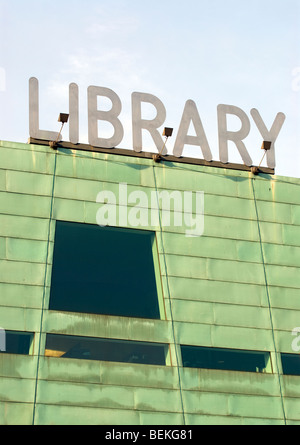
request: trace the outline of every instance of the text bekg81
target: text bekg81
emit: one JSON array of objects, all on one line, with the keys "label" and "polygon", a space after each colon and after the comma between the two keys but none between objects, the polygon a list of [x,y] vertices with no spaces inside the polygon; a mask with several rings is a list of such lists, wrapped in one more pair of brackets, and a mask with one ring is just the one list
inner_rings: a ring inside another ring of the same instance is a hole
[{"label": "text bekg81", "polygon": [[[124,135],[124,128],[119,118],[122,108],[122,104],[118,95],[112,90],[104,87],[90,86],[87,91],[88,101],[88,138],[91,146],[109,149],[116,147],[121,143]],[[163,126],[166,119],[166,109],[160,99],[153,95],[145,93],[136,92],[132,94],[132,128],[133,150],[140,153],[143,149],[142,131],[147,130],[150,134],[159,153],[164,145],[159,128]],[[250,121],[246,113],[237,106],[220,104],[217,109],[219,144],[219,160],[223,163],[228,163],[228,142],[232,141],[236,146],[245,165],[250,166],[254,164],[243,141],[249,135],[251,127]],[[173,155],[177,157],[182,156],[185,144],[200,147],[205,161],[212,161],[212,154],[197,107],[194,101],[188,100],[185,105],[173,150]],[[39,129],[39,88],[38,81],[35,77],[29,79],[29,117],[30,137],[43,140],[57,140],[59,133]],[[275,144],[286,117],[283,113],[278,113],[270,130],[266,126],[258,110],[252,108],[251,115],[264,141],[272,142],[271,149],[267,151],[267,164],[269,168],[275,168],[276,164],[275,157]],[[79,144],[79,96],[77,83],[70,83],[69,88],[69,141],[74,144]],[[98,133],[98,121],[109,122],[113,128],[113,135],[109,138],[100,137]],[[142,103],[152,104],[156,111],[156,117],[150,121],[142,118]],[[241,130],[233,132],[227,128],[227,115],[237,116],[241,122]],[[109,111],[98,110],[98,97],[108,98],[112,105]],[[193,123],[196,135],[188,135],[189,129]],[[163,155],[167,154],[168,149],[164,148]]]}]

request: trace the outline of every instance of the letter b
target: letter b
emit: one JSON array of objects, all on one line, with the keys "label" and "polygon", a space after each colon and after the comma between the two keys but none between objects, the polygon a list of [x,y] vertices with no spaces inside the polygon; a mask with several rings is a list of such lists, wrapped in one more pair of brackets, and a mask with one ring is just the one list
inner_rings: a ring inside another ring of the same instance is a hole
[{"label": "letter b", "polygon": [[[104,148],[113,148],[120,144],[124,135],[124,129],[118,117],[121,113],[122,107],[121,101],[117,94],[112,90],[102,87],[90,86],[88,89],[88,122],[89,144],[93,146]],[[98,138],[98,121],[105,121],[110,123],[114,128],[114,133],[112,137],[108,138]],[[112,109],[108,111],[101,111],[97,109],[97,96],[106,97],[112,101]]]}]

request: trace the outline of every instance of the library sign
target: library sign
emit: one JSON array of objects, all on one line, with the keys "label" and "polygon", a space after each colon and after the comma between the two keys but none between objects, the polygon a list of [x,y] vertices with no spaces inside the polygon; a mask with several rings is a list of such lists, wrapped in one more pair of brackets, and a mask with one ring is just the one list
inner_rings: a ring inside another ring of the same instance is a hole
[{"label": "library sign", "polygon": [[[88,137],[90,146],[108,149],[115,148],[121,143],[124,135],[124,128],[119,118],[122,108],[122,104],[118,95],[111,89],[98,86],[91,86],[87,88],[88,108]],[[134,92],[131,97],[132,105],[132,124],[133,150],[140,153],[143,149],[143,141],[142,132],[145,130],[149,132],[158,151],[165,155],[167,151],[159,129],[163,126],[166,119],[166,108],[159,98],[148,93]],[[249,135],[251,128],[250,120],[246,113],[237,106],[220,104],[217,108],[219,147],[219,160],[223,163],[228,163],[228,142],[230,141],[234,143],[245,165],[253,166],[252,160],[243,141]],[[189,100],[185,104],[181,120],[173,149],[173,155],[181,158],[185,145],[199,146],[206,161],[212,161],[212,154],[195,101]],[[30,137],[36,139],[54,141],[61,136],[56,132],[39,129],[39,80],[33,77],[29,81],[29,115]],[[275,155],[275,143],[286,118],[283,113],[278,113],[271,128],[268,129],[257,109],[252,109],[250,113],[264,141],[271,142],[271,147],[267,152],[267,164],[269,168],[275,168],[276,164]],[[79,90],[77,84],[71,83],[69,87],[69,141],[73,144],[79,144]],[[113,128],[113,135],[109,138],[99,136],[98,125],[99,120],[110,123]],[[156,110],[156,117],[150,121],[142,118],[142,103],[151,104]],[[239,131],[229,131],[227,119],[228,115],[234,115],[241,121],[241,127]],[[111,103],[110,111],[98,109],[98,103],[101,103],[101,98],[109,99]],[[189,129],[193,123],[196,135],[189,135]]]}]

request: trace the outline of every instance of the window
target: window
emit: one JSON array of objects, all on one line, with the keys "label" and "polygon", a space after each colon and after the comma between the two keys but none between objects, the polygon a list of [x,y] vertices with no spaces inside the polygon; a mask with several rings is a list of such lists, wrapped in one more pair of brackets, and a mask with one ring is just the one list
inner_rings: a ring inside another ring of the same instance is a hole
[{"label": "window", "polygon": [[8,331],[1,329],[0,338],[0,353],[18,354],[23,355],[28,355],[30,354],[34,336],[33,333],[20,332],[12,331]]},{"label": "window", "polygon": [[142,318],[159,319],[162,312],[161,303],[161,288],[157,254],[155,234],[149,231],[114,228],[95,225],[74,223],[57,221],[53,259],[52,277],[49,309],[54,310]]},{"label": "window", "polygon": [[130,363],[134,363],[158,365],[165,365],[168,348],[168,344],[150,343],[109,339],[69,336],[54,334],[47,334],[46,341],[45,356],[50,357],[55,357],[90,360],[97,360]]},{"label": "window", "polygon": [[239,371],[256,372],[267,372],[268,365],[270,365],[270,353],[238,350],[232,349],[225,349],[201,347],[195,346],[181,346],[182,360],[184,367],[213,369]]},{"label": "window", "polygon": [[298,354],[283,354],[282,352],[281,356],[282,364],[283,374],[287,375],[291,375],[300,376],[300,355]]}]

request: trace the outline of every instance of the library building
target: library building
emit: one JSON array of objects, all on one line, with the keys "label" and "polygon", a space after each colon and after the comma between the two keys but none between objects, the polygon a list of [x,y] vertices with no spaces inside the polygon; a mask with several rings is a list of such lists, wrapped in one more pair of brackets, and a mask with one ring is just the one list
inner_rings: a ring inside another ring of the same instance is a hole
[{"label": "library building", "polygon": [[[204,160],[182,156],[180,146],[192,140],[191,136],[184,139],[184,117],[176,141],[177,151],[169,155],[163,149],[155,155],[144,150],[112,148],[93,137],[93,121],[102,118],[89,108],[90,144],[80,144],[76,137],[76,89],[73,84],[73,107],[69,115],[58,116],[62,126],[68,123],[72,132],[70,142],[62,141],[59,133],[52,136],[39,130],[35,110],[36,81],[32,79],[31,128],[28,143],[0,141],[0,425],[300,425],[300,179],[276,176],[272,158],[273,145],[264,140],[263,146],[269,161],[268,167],[249,165],[245,152],[239,147],[244,163],[232,164],[224,159],[211,161],[201,130],[197,135],[203,147]],[[199,129],[193,103],[188,101],[185,112]],[[162,135],[169,139],[173,129],[165,128]],[[90,108],[97,91],[89,90]],[[134,104],[136,117],[140,98],[135,95]],[[222,134],[222,113],[225,109],[219,109],[220,134]],[[122,132],[115,122],[115,139]],[[138,125],[133,134],[138,145]]]}]

